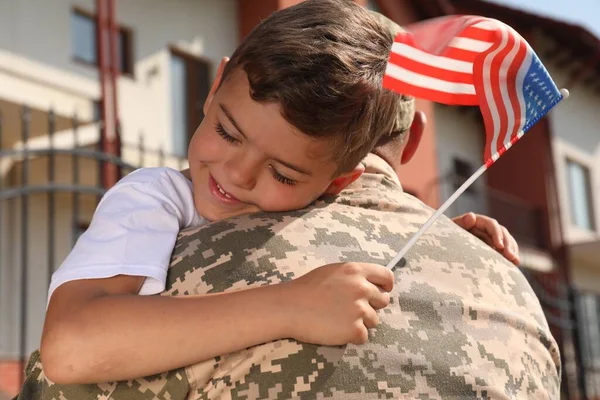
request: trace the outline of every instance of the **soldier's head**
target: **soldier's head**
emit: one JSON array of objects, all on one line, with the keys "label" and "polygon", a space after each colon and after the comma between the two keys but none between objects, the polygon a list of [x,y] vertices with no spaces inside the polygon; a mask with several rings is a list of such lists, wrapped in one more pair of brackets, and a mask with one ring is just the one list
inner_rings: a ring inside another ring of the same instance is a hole
[{"label": "soldier's head", "polygon": [[[387,134],[382,135],[378,141],[373,152],[383,158],[397,171],[400,165],[404,164],[411,160],[419,145],[424,129],[426,122],[425,113],[415,111],[415,99],[408,96],[401,96],[402,101],[397,104],[396,112],[394,117],[392,130]],[[379,13],[373,11],[369,11],[372,17],[377,20],[379,24],[387,30],[387,34],[393,39],[397,33],[403,31],[401,27],[390,19]]]},{"label": "soldier's head", "polygon": [[205,105],[205,118],[192,139],[188,155],[197,209],[207,219],[217,219],[258,210],[281,211],[302,208],[324,194],[336,194],[360,175],[363,169],[360,162],[384,136],[389,136],[403,130],[399,127],[398,110],[411,100],[382,88],[382,80],[393,38],[389,30],[367,11],[350,0],[307,0],[295,6],[276,12],[259,24],[240,45],[229,60],[221,63],[217,77]]}]

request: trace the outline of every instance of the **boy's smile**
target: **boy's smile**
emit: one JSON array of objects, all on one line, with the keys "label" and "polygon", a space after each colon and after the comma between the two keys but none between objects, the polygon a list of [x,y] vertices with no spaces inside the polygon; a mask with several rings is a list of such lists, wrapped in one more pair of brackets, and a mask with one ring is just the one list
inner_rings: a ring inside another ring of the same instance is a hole
[{"label": "boy's smile", "polygon": [[334,179],[337,166],[332,157],[332,143],[327,140],[318,140],[303,134],[285,120],[281,113],[279,105],[274,102],[256,102],[250,96],[250,86],[244,70],[234,70],[219,87],[221,68],[205,105],[205,117],[191,140],[188,155],[196,209],[205,219],[214,220],[260,211],[285,211],[303,208],[325,193],[336,194],[341,188],[338,182],[342,178]]},{"label": "boy's smile", "polygon": [[241,203],[241,201],[233,196],[229,193],[225,191],[221,185],[209,174],[209,187],[212,194],[220,201],[227,205],[237,205]]}]

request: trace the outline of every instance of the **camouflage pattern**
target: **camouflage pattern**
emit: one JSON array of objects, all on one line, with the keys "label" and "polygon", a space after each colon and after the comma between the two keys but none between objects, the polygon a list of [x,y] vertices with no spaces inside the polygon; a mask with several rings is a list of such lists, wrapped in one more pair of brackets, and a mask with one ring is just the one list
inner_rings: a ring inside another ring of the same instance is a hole
[{"label": "camouflage pattern", "polygon": [[110,400],[158,400],[185,399],[188,392],[189,384],[185,370],[181,369],[130,381],[115,382],[85,385],[57,385],[44,376],[39,350],[36,350],[31,356],[25,370],[26,380],[20,394],[12,400],[38,399],[53,400]]},{"label": "camouflage pattern", "polygon": [[[328,398],[359,399],[559,399],[560,362],[557,344],[551,336],[539,302],[521,272],[493,250],[443,216],[418,242],[408,254],[405,263],[395,269],[396,281],[390,305],[379,312],[381,324],[372,330],[367,345],[332,347],[305,344],[292,340],[281,340],[260,345],[193,365],[183,370],[123,383],[60,387],[45,379],[38,359],[34,356],[27,372],[28,380],[20,399],[323,399]],[[225,220],[182,233],[177,243],[168,277],[168,289],[163,295],[193,295],[226,291],[271,284],[292,279],[324,264],[343,261],[360,261],[386,264],[433,211],[418,200],[404,193],[391,167],[378,157],[371,154],[366,160],[367,171],[358,181],[336,198],[327,198],[304,210],[289,213],[257,214]]]}]

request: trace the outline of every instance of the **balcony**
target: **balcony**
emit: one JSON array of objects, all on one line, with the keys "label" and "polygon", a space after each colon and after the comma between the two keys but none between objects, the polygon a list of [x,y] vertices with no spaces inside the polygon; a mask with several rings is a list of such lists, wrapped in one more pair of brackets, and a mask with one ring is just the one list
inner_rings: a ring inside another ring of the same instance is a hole
[{"label": "balcony", "polygon": [[[543,212],[542,208],[529,203],[517,197],[485,186],[479,181],[462,194],[450,208],[448,215],[453,216],[459,215],[470,211],[487,215],[497,220],[500,224],[504,225],[515,238],[519,245],[542,251],[549,248],[546,237],[546,230]],[[457,176],[450,175],[442,182],[441,191],[447,198],[465,181]]]},{"label": "balcony", "polygon": [[546,242],[543,221],[542,209],[513,196],[488,188],[486,192],[486,195],[490,216],[496,219],[510,231],[520,245],[524,245],[538,249],[545,249],[548,247]]}]

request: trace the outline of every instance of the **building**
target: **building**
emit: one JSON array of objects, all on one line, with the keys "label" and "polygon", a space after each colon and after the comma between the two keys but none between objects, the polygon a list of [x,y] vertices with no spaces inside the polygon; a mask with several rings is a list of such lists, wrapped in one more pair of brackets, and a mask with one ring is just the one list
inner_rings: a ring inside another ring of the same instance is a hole
[{"label": "building", "polygon": [[[18,390],[22,355],[39,346],[49,278],[85,227],[103,190],[99,178],[99,111],[100,87],[98,79],[94,0],[18,1],[0,0],[0,315],[0,391],[12,394]],[[532,45],[560,87],[567,87],[572,95],[541,121],[448,211],[453,215],[468,211],[487,213],[508,227],[519,242],[523,257],[523,268],[539,296],[563,354],[565,398],[579,397],[586,385],[588,398],[600,398],[600,132],[596,107],[600,105],[597,78],[599,39],[583,28],[479,0],[362,0],[357,3],[381,12],[402,25],[432,17],[458,13],[479,14],[499,19],[516,28]],[[121,163],[125,173],[136,166],[165,164],[177,167],[185,166],[185,149],[189,138],[202,116],[202,105],[221,56],[230,55],[238,42],[262,17],[302,0],[116,0],[119,53],[118,105],[121,122]],[[405,189],[433,207],[439,206],[482,162],[484,129],[477,109],[442,106],[418,99],[417,106],[428,115],[428,127],[419,151],[400,176]]]},{"label": "building", "polygon": [[[38,347],[46,304],[45,295],[51,271],[57,267],[67,254],[78,234],[86,227],[102,189],[98,182],[99,164],[94,153],[99,140],[98,114],[101,89],[99,84],[95,0],[18,1],[0,0],[0,147],[3,153],[0,159],[0,391],[15,393],[18,383],[20,353],[26,353]],[[117,82],[122,144],[122,163],[132,164],[184,166],[188,140],[202,117],[202,106],[221,57],[232,53],[239,39],[238,4],[235,0],[184,0],[175,2],[159,0],[115,0],[118,28],[118,57],[121,74]],[[76,158],[71,151],[75,140],[82,156]],[[55,191],[48,190],[49,184],[54,185]]]},{"label": "building", "polygon": [[[600,96],[597,79],[600,68],[597,57],[600,46],[599,39],[582,27],[483,1],[473,0],[436,0],[421,2],[378,0],[371,3],[389,17],[403,24],[450,14],[474,14],[498,19],[512,26],[530,43],[558,85],[569,89],[571,96],[561,103],[536,125],[479,180],[448,212],[453,215],[472,210],[486,213],[505,225],[518,240],[523,258],[522,267],[539,296],[556,339],[560,343],[563,360],[563,392],[567,398],[600,398],[600,134],[596,109],[600,104]],[[430,136],[419,150],[418,159],[405,166],[401,180],[407,189],[433,206],[438,206],[481,165],[485,135],[481,117],[477,109],[452,107],[422,102],[421,107],[428,114]]]}]

